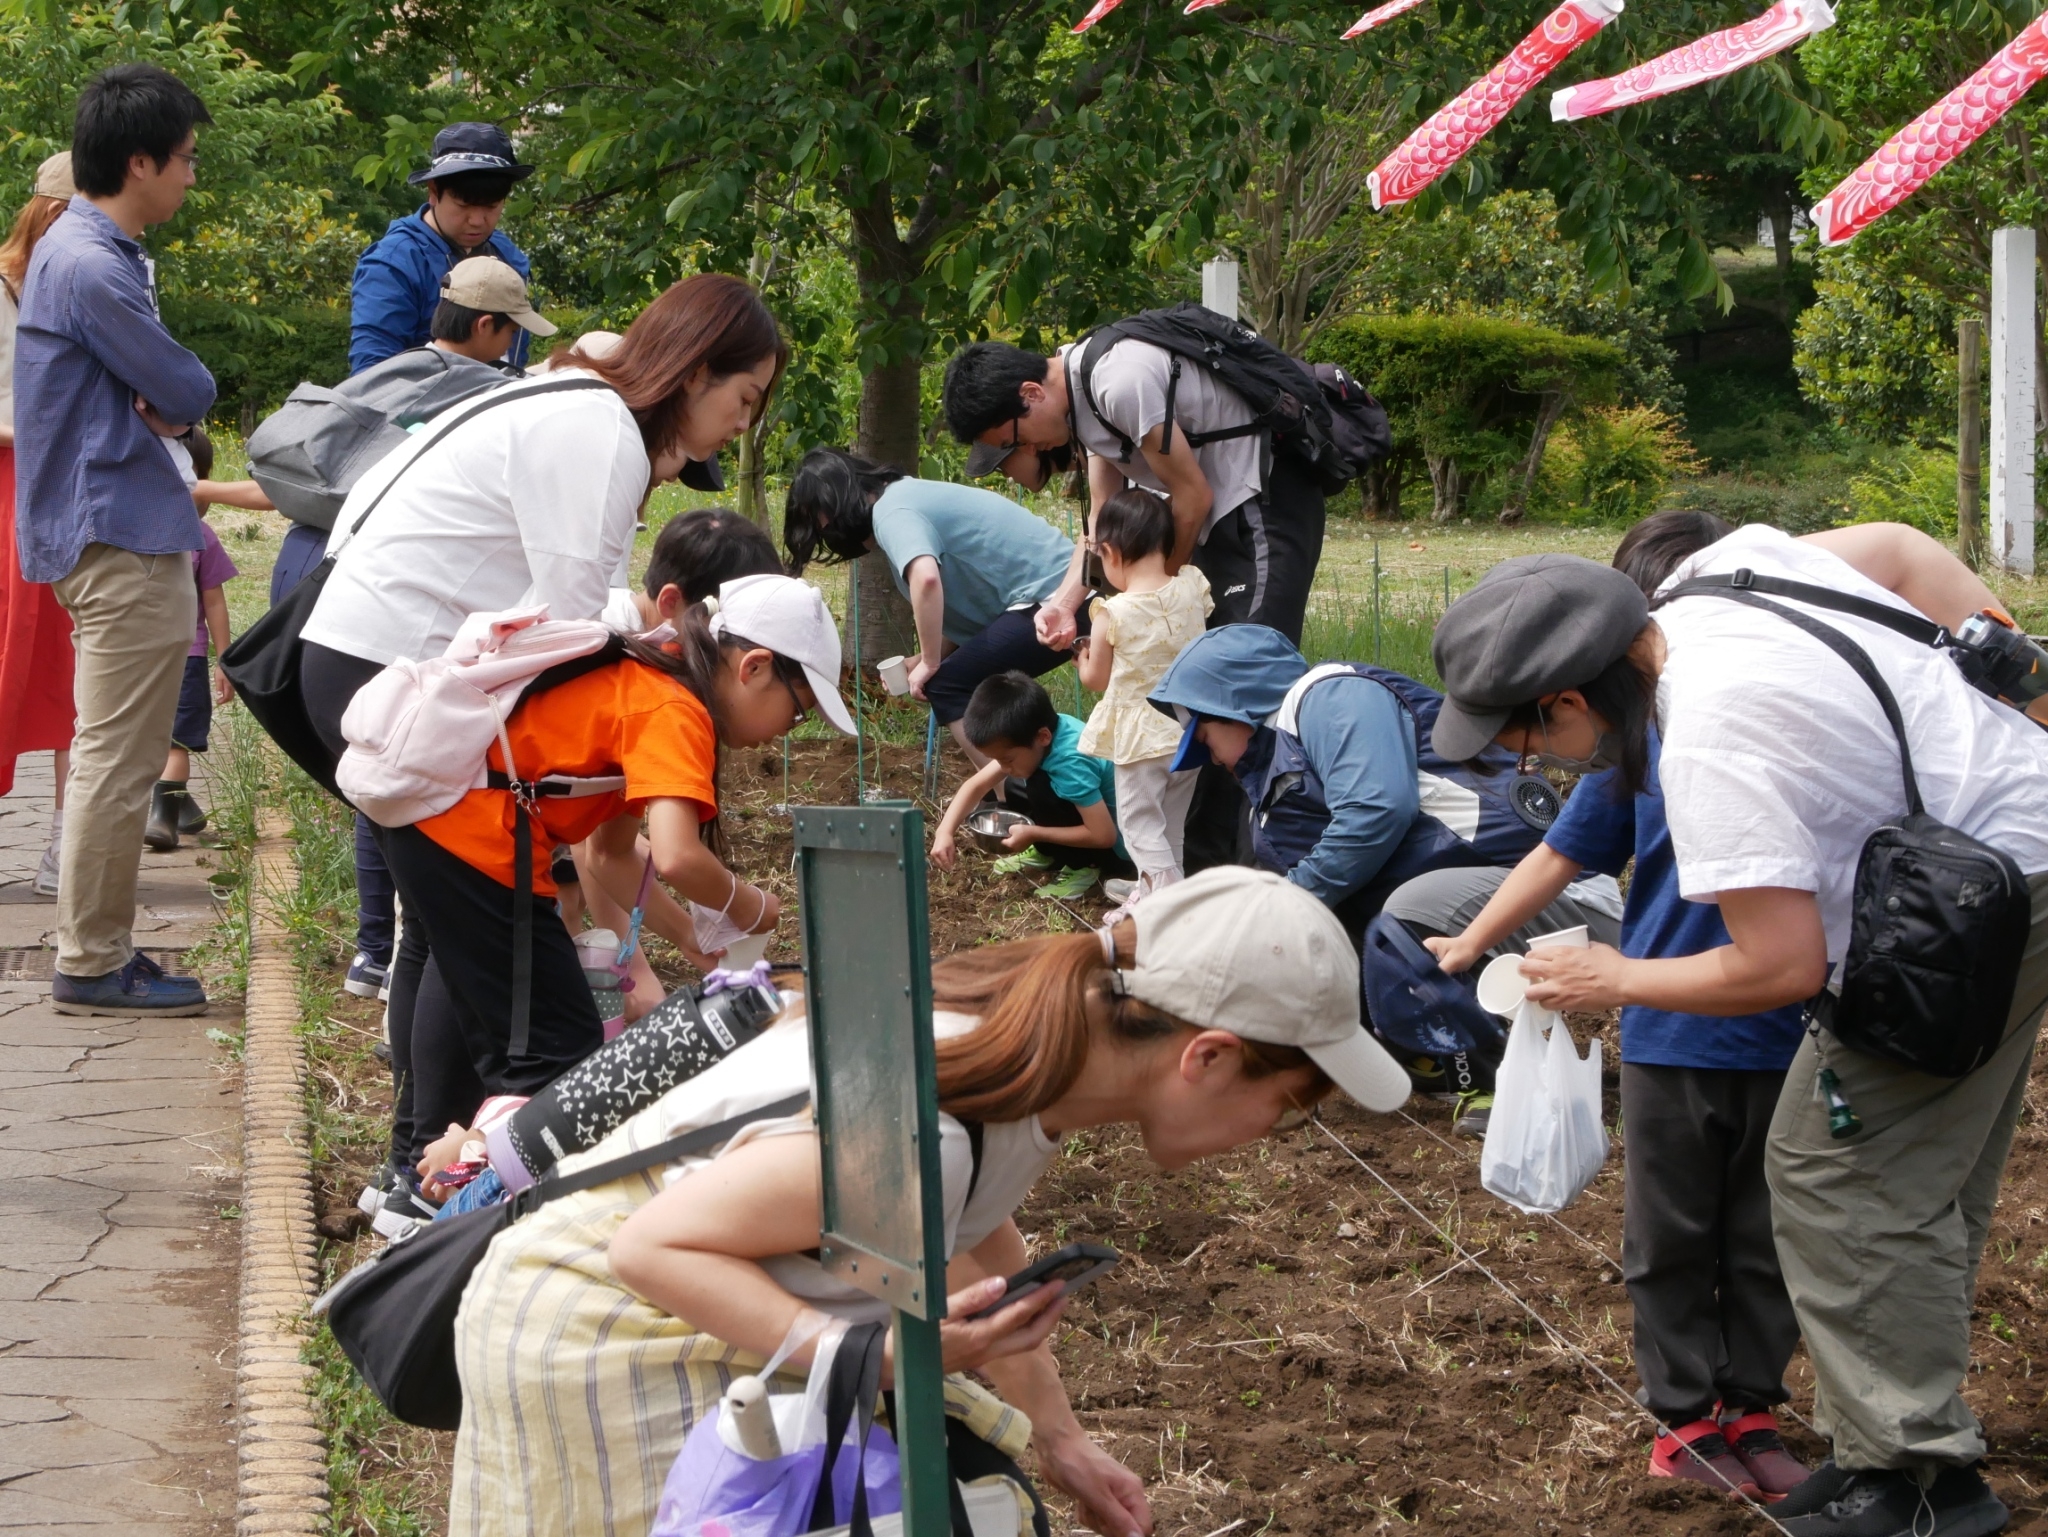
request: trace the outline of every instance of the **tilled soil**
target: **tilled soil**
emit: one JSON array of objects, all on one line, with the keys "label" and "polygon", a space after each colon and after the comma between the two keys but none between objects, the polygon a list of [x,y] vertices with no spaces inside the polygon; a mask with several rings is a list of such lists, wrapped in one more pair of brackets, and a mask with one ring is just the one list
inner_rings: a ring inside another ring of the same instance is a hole
[{"label": "tilled soil", "polygon": [[[1476,1142],[1452,1136],[1447,1107],[1418,1099],[1401,1116],[1373,1116],[1335,1096],[1314,1125],[1170,1176],[1156,1169],[1130,1132],[1075,1136],[1018,1217],[1035,1250],[1087,1237],[1118,1246],[1124,1264],[1071,1304],[1055,1349],[1081,1420],[1147,1482],[1160,1537],[1425,1530],[1480,1534],[1713,1534],[1772,1530],[1763,1518],[1708,1490],[1648,1476],[1649,1424],[1633,1406],[1629,1301],[1619,1273],[1622,1189],[1620,1133],[1600,1178],[1558,1221],[1523,1216],[1479,1188]],[[2010,1531],[2048,1534],[2048,1320],[2039,1307],[2048,1278],[2048,1142],[2038,1075],[2019,1129],[1982,1270],[1966,1398],[1986,1424],[1993,1448],[1987,1474],[2016,1516]],[[1069,911],[1034,897],[1030,880],[989,875],[988,856],[966,849],[955,872],[931,872],[934,953],[1076,924],[1105,905],[1092,899]],[[726,767],[727,833],[735,866],[794,898],[780,752],[735,753]],[[791,801],[849,805],[855,798],[851,744],[799,742],[791,750]],[[432,1487],[450,1438],[386,1432],[360,1447]],[[322,1169],[321,1211],[340,1224],[377,1152],[336,1145]],[[867,780],[905,797],[921,789],[922,752],[870,744]],[[1607,1121],[1615,1127],[1612,1025],[1576,1018],[1577,1035],[1603,1034],[1609,1070]],[[349,1087],[372,1121],[383,1086],[365,1069]],[[1801,1356],[1790,1372],[1794,1410],[1811,1412],[1811,1377]],[[1787,1443],[1810,1462],[1825,1448],[1789,1417]],[[794,914],[773,956],[795,960]],[[348,1008],[349,1021],[374,1027],[373,1010]],[[2034,1354],[2044,1356],[2044,1383],[2032,1386]]]}]

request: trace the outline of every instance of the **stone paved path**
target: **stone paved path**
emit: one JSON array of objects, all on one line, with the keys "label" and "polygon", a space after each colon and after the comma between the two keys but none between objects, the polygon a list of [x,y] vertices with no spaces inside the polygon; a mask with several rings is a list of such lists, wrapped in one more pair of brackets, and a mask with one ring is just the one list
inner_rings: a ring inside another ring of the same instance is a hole
[{"label": "stone paved path", "polygon": [[[204,1031],[235,1023],[221,1004],[201,1018],[149,1021],[64,1017],[48,1007],[48,982],[0,981],[0,1531],[207,1537],[232,1531],[235,1505],[233,1413],[236,1252],[232,1222],[221,1215],[237,1200],[239,1088]],[[22,758],[14,792],[0,802],[0,950],[53,943],[54,904],[34,897],[28,885],[46,838],[51,794],[50,754]],[[214,921],[198,850],[171,854],[146,856],[136,937],[148,949],[196,944]]]}]

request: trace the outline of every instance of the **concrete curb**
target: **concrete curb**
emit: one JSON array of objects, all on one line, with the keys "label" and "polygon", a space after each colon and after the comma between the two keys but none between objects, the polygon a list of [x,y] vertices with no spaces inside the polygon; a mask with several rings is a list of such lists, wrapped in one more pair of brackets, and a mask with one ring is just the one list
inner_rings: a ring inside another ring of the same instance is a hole
[{"label": "concrete curb", "polygon": [[243,1065],[244,1158],[237,1382],[238,1453],[237,1537],[273,1537],[324,1532],[329,1512],[326,1448],[312,1398],[314,1370],[299,1359],[308,1328],[305,1312],[316,1285],[314,1215],[303,1103],[305,1054],[295,1032],[298,1018],[297,981],[277,896],[296,875],[283,820],[266,816],[260,827],[252,877],[253,907]]}]

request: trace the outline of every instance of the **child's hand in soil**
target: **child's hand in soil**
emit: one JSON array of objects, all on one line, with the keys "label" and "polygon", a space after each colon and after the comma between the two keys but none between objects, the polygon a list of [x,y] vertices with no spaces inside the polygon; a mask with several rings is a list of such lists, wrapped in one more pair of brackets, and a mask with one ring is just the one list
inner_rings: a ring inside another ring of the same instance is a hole
[{"label": "child's hand in soil", "polygon": [[943,870],[951,871],[955,867],[958,857],[957,843],[952,833],[948,831],[942,831],[935,836],[930,853],[931,862]]},{"label": "child's hand in soil", "polygon": [[1040,829],[1033,823],[1023,822],[1015,825],[1006,832],[1003,839],[1003,847],[1012,852],[1018,852],[1030,846],[1039,836]]}]

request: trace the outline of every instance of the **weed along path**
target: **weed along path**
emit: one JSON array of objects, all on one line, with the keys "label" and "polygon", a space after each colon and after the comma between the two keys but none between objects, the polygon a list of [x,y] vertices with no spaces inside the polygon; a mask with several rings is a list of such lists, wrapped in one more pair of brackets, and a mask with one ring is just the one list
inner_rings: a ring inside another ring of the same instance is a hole
[{"label": "weed along path", "polygon": [[[145,1020],[59,1016],[48,1002],[54,904],[34,896],[29,885],[48,835],[52,790],[50,754],[22,758],[15,788],[0,807],[0,1171],[0,1529],[58,1533],[118,1531],[131,1537],[208,1537],[233,1530],[235,1505],[234,1392],[235,1227],[240,1129],[239,1085],[209,1031],[237,1031],[239,1002],[230,992],[200,1018]],[[136,936],[146,948],[183,952],[209,938],[216,916],[200,849],[145,856]]]}]

